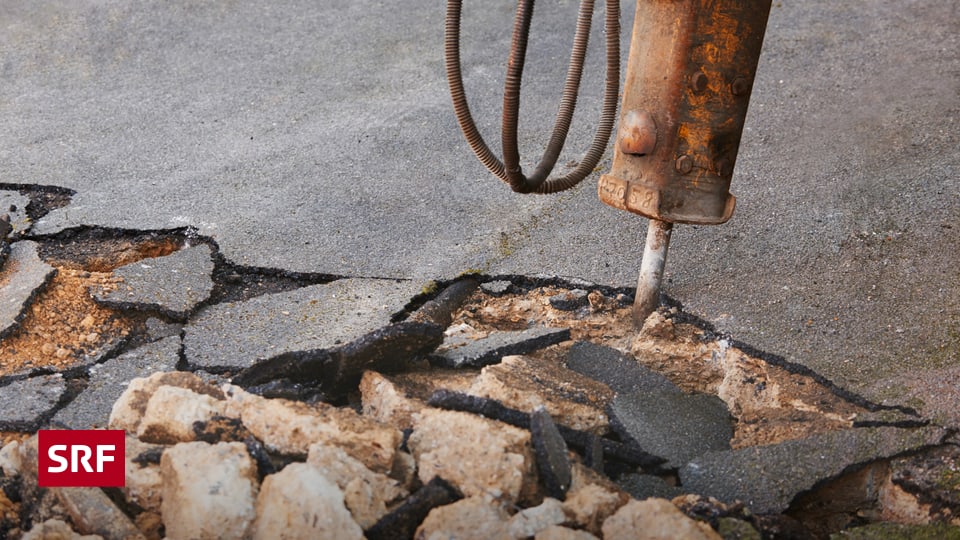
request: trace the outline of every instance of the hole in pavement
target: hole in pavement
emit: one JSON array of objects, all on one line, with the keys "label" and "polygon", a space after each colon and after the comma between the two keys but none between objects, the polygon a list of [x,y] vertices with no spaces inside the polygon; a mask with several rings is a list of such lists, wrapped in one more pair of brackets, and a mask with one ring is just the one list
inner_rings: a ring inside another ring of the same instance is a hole
[{"label": "hole in pavement", "polygon": [[[113,307],[95,302],[89,290],[96,289],[106,292],[115,289],[120,281],[112,272],[119,267],[150,258],[167,256],[190,245],[204,243],[211,246],[214,260],[213,287],[209,298],[202,305],[245,300],[263,294],[287,291],[313,284],[334,281],[336,276],[285,272],[280,270],[243,267],[226,261],[212,240],[196,235],[194,231],[186,228],[164,231],[136,231],[95,227],[78,227],[52,235],[26,237],[38,244],[38,254],[43,261],[56,269],[56,273],[29,303],[23,318],[14,330],[0,342],[0,377],[33,369],[66,370],[79,365],[102,362],[146,342],[149,322],[158,321],[163,324],[177,323],[164,314],[150,309],[138,310]],[[41,199],[48,202],[69,195],[54,191],[39,191]],[[16,270],[9,265],[4,270],[10,272]]]},{"label": "hole in pavement", "polygon": [[219,252],[215,251],[214,257],[216,264],[213,274],[214,286],[207,304],[213,304],[242,301],[265,294],[284,292],[311,285],[328,283],[341,277],[325,274],[303,273],[297,273],[274,269],[250,267],[235,264],[225,259]]},{"label": "hole in pavement", "polygon": [[[677,302],[659,311],[642,340],[636,340],[629,314],[629,290],[597,287],[558,279],[517,276],[480,276],[482,281],[499,282],[502,290],[475,293],[455,314],[450,328],[475,339],[497,331],[524,330],[534,324],[570,328],[571,340],[530,354],[530,358],[562,366],[574,341],[587,341],[624,351],[683,390],[720,396],[735,420],[731,447],[742,448],[776,443],[852,427],[857,413],[884,409],[860,397],[847,394],[816,373],[789,364],[717,334],[712,327],[685,313]],[[89,288],[115,286],[114,269],[146,258],[167,256],[190,245],[207,242],[214,250],[213,290],[205,305],[236,301],[336,280],[337,276],[285,272],[281,270],[244,267],[225,260],[212,240],[197,236],[192,230],[134,231],[81,227],[50,236],[28,238],[38,243],[41,258],[59,271],[31,303],[19,328],[0,342],[0,376],[32,368],[40,372],[60,371],[73,380],[67,401],[82,389],[86,373],[68,371],[94,358],[100,363],[146,341],[146,322],[152,318],[173,323],[159,314],[107,307],[92,301]],[[796,499],[786,514],[822,535],[855,524],[896,518],[915,497],[900,504],[900,492],[919,494],[932,513],[948,514],[960,505],[925,484],[898,477],[888,459],[848,472]],[[588,289],[583,306],[558,310],[550,300],[579,288]],[[407,304],[410,313],[436,294],[427,289]],[[940,467],[957,467],[958,455],[949,455]],[[675,474],[667,470],[663,477],[671,484],[679,483]],[[55,206],[61,194],[40,199]],[[6,433],[3,438],[22,438],[22,434]],[[933,459],[926,452],[915,459]]]},{"label": "hole in pavement", "polygon": [[69,189],[58,186],[51,186],[27,184],[0,183],[0,190],[9,190],[16,191],[30,199],[25,209],[28,217],[33,221],[40,219],[53,210],[67,206],[70,202],[75,192]]}]

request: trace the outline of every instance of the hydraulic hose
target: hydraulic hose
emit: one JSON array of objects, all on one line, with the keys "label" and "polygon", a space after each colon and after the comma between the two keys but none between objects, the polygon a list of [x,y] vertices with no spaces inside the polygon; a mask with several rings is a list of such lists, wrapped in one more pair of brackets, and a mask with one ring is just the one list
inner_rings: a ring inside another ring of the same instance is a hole
[{"label": "hydraulic hose", "polygon": [[614,125],[618,100],[620,70],[619,33],[619,0],[607,0],[605,25],[606,39],[606,78],[601,117],[594,139],[584,157],[573,171],[558,178],[547,178],[555,165],[568,134],[580,84],[591,24],[594,0],[583,0],[580,7],[571,59],[552,135],[544,153],[530,177],[523,174],[520,164],[517,136],[520,91],[527,41],[533,10],[534,0],[519,0],[516,16],[505,84],[502,130],[501,134],[504,158],[502,162],[491,151],[480,134],[470,112],[463,85],[459,45],[462,0],[448,0],[445,27],[445,60],[448,82],[457,120],[472,150],[491,173],[509,184],[514,191],[521,193],[553,193],[572,188],[593,171],[603,154]]}]

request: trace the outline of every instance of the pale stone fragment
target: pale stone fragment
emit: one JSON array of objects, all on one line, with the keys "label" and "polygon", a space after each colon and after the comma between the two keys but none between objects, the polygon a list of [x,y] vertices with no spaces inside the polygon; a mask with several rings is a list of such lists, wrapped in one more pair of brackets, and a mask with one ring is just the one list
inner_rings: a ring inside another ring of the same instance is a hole
[{"label": "pale stone fragment", "polygon": [[125,459],[126,477],[125,486],[121,489],[128,499],[146,510],[159,513],[161,503],[162,481],[159,463],[147,463],[143,464],[133,461],[144,452],[161,448],[154,445],[150,445],[142,442],[132,435],[127,435],[125,445]]},{"label": "pale stone fragment", "polygon": [[474,415],[461,412],[425,409],[418,416],[415,428],[408,442],[419,467],[419,478],[426,484],[436,475],[453,484],[467,496],[504,497],[511,501],[520,500],[524,486],[535,486],[534,465],[529,432]]},{"label": "pale stone fragment", "polygon": [[22,536],[20,540],[103,540],[103,537],[99,535],[81,535],[73,530],[68,524],[61,520],[57,519],[49,519],[36,525]]},{"label": "pale stone fragment", "polygon": [[418,528],[414,536],[415,540],[512,540],[507,523],[508,515],[499,507],[480,497],[468,497],[452,504],[433,508]]},{"label": "pale stone fragment", "polygon": [[604,521],[602,531],[604,538],[628,538],[640,540],[722,540],[721,536],[712,529],[708,524],[694,520],[688,517],[668,500],[652,498],[641,501],[633,500],[623,506],[614,514]]},{"label": "pale stone fragment", "polygon": [[137,430],[138,438],[145,442],[168,444],[191,441],[197,439],[192,426],[197,422],[207,422],[215,416],[225,414],[225,401],[216,399],[208,395],[199,394],[187,389],[173,386],[160,386],[151,396]]},{"label": "pale stone fragment", "polygon": [[563,505],[565,513],[572,522],[597,535],[600,535],[600,528],[605,519],[611,515],[630,500],[629,496],[610,481],[578,463],[572,466],[572,482]]},{"label": "pale stone fragment", "polygon": [[364,415],[403,428],[413,427],[413,415],[421,410],[426,406],[423,401],[409,397],[391,380],[377,372],[368,371],[363,374],[359,387],[362,398],[362,409]]},{"label": "pale stone fragment", "polygon": [[163,479],[161,511],[167,536],[171,538],[187,538],[200,540],[226,538],[245,538],[250,532],[250,528],[256,515],[254,509],[257,487],[256,466],[242,443],[220,443],[213,445],[202,442],[188,442],[178,444],[166,450],[161,459],[161,472]]},{"label": "pale stone fragment", "polygon": [[22,467],[22,460],[20,454],[20,445],[19,441],[13,440],[0,448],[0,468],[5,476],[9,477],[18,476]]},{"label": "pale stone fragment", "polygon": [[407,496],[408,492],[399,486],[397,481],[383,474],[374,472],[365,467],[363,463],[351,457],[341,449],[325,443],[317,443],[310,446],[307,463],[315,467],[326,478],[337,485],[344,493],[345,504],[359,525],[365,529],[376,523],[387,511],[387,505]]},{"label": "pale stone fragment", "polygon": [[558,499],[546,498],[540,505],[522,510],[511,517],[508,523],[508,532],[513,538],[522,539],[528,538],[549,527],[562,524],[567,519],[563,509],[563,505]]},{"label": "pale stone fragment", "polygon": [[204,381],[196,375],[188,372],[175,371],[155,373],[145,378],[136,378],[131,381],[123,393],[114,404],[110,415],[109,424],[110,429],[123,429],[131,433],[136,433],[150,399],[155,391],[162,386],[172,386],[189,389],[197,393],[208,395],[217,399],[224,399],[223,393],[218,389]]},{"label": "pale stone fragment", "polygon": [[350,456],[360,461],[368,468],[375,472],[388,473],[392,468],[395,454],[402,440],[402,433],[396,428],[358,414],[351,409],[335,407],[325,403],[308,404],[281,399],[267,399],[247,392],[236,386],[224,385],[229,395],[226,415],[240,419],[245,427],[269,449],[285,454],[306,455],[311,444],[322,442],[341,448]]},{"label": "pale stone fragment", "polygon": [[256,503],[257,516],[252,535],[254,540],[282,540],[342,539],[347,540],[363,538],[363,532],[346,508],[342,492],[315,467],[304,463],[292,463],[279,472],[265,478]]},{"label": "pale stone fragment", "polygon": [[571,529],[559,526],[551,526],[539,532],[534,536],[534,540],[597,540],[596,536],[586,531]]}]

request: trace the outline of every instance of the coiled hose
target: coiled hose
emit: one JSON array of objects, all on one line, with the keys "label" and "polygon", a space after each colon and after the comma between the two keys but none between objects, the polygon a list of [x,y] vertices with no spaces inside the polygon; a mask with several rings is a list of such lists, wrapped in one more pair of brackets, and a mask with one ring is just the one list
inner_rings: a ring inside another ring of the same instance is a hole
[{"label": "coiled hose", "polygon": [[471,148],[483,165],[493,174],[510,185],[512,190],[519,193],[553,193],[572,188],[593,171],[603,154],[614,125],[618,101],[620,70],[619,34],[619,0],[607,0],[605,25],[606,39],[606,61],[605,88],[600,121],[592,143],[584,157],[573,171],[561,177],[547,178],[555,165],[568,133],[578,94],[588,42],[594,4],[594,0],[581,0],[571,59],[555,124],[545,152],[531,175],[525,176],[520,165],[517,135],[520,88],[534,0],[519,0],[515,19],[505,87],[501,138],[504,158],[502,162],[492,153],[480,134],[469,110],[463,85],[459,45],[462,0],[448,0],[445,25],[445,60],[448,82],[457,120]]}]

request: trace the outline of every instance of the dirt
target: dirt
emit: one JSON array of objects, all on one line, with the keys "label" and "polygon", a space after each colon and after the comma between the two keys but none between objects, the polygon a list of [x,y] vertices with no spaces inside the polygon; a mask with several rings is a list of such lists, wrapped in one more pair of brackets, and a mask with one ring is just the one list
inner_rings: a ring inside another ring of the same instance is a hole
[{"label": "dirt", "polygon": [[[585,340],[611,347],[632,355],[642,364],[664,375],[685,391],[717,394],[725,401],[736,421],[732,447],[739,448],[804,438],[814,434],[849,428],[858,414],[867,410],[842,399],[810,377],[791,373],[735,348],[693,324],[677,321],[679,313],[676,309],[662,311],[651,316],[639,334],[633,329],[630,306],[626,302],[605,296],[597,291],[591,291],[589,307],[574,311],[557,310],[550,303],[549,298],[566,291],[557,287],[541,287],[528,293],[495,297],[477,292],[457,315],[453,324],[472,330],[478,337],[493,330],[517,330],[527,328],[531,323],[570,328],[572,340]],[[571,342],[533,354],[537,358],[561,361]]]},{"label": "dirt", "polygon": [[132,323],[123,314],[96,304],[89,293],[90,287],[97,286],[112,290],[118,281],[108,273],[59,267],[56,275],[36,299],[29,309],[19,328],[0,343],[0,376],[22,371],[26,369],[44,367],[62,370],[83,362],[124,337],[128,334]]},{"label": "dirt", "polygon": [[48,264],[60,268],[93,272],[107,273],[119,267],[147,258],[169,255],[178,250],[184,245],[185,239],[180,237],[166,234],[145,234],[136,236],[126,237],[115,231],[91,229],[66,238],[41,243],[40,255]]},{"label": "dirt", "polygon": [[[499,296],[476,291],[456,314],[451,327],[477,339],[496,330],[523,330],[535,324],[570,329],[572,341],[549,347],[530,356],[561,365],[574,341],[589,341],[617,349],[663,375],[685,391],[715,394],[727,404],[734,422],[733,448],[770,444],[852,427],[859,415],[869,412],[811,376],[787,370],[747,351],[675,308],[662,308],[648,319],[640,332],[634,330],[629,298],[595,290],[588,294],[588,305],[570,312],[553,308],[549,298],[569,290],[560,286],[543,286]],[[41,257],[59,271],[30,307],[18,330],[0,342],[0,377],[34,367],[61,370],[84,364],[135,335],[144,316],[100,306],[92,298],[90,288],[114,289],[119,281],[111,272],[118,267],[146,258],[168,255],[185,245],[185,237],[147,234],[131,238],[108,231],[86,231],[70,237],[41,241]],[[925,519],[942,509],[956,508],[955,496],[935,495],[941,492],[955,494],[959,456],[953,453],[938,460],[930,458],[914,466],[914,477],[897,477],[886,461],[842,477],[797,500],[793,513],[805,523],[823,522],[823,531],[833,531],[860,522],[883,520],[906,522],[918,500],[929,507]],[[216,277],[219,298],[245,298],[275,288],[293,288],[301,282],[296,278],[269,276],[239,267]],[[16,506],[0,498],[0,522],[16,512]],[[2,444],[27,437],[26,433],[0,433]],[[877,499],[885,496],[881,517]],[[943,514],[939,518],[949,522],[956,516]],[[12,269],[8,263],[0,278]]]}]

